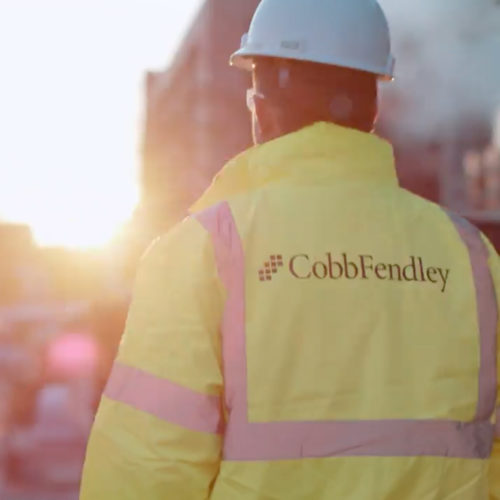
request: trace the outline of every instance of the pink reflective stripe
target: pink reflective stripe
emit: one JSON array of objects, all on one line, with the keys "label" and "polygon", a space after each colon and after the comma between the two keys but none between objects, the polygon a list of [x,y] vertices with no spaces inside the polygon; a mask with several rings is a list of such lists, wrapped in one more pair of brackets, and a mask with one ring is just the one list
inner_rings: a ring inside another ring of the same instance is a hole
[{"label": "pink reflective stripe", "polygon": [[[279,422],[255,423],[248,422],[246,337],[245,330],[245,266],[243,246],[228,202],[223,202],[195,216],[212,236],[219,275],[228,293],[222,328],[226,403],[228,414],[224,443],[224,459],[233,461],[282,460],[321,457],[348,456],[431,456],[486,459],[491,453],[494,429],[488,418],[468,423],[449,421],[402,420],[360,421]],[[485,347],[482,343],[481,353],[486,356]],[[490,377],[490,368],[484,372]],[[492,358],[485,358],[489,364]]]},{"label": "pink reflective stripe", "polygon": [[140,370],[117,362],[114,366],[104,394],[107,398],[127,405],[168,422],[193,431],[217,434],[222,434],[222,422],[220,398],[195,392],[167,380],[159,378]]},{"label": "pink reflective stripe", "polygon": [[225,459],[235,461],[279,460],[307,458],[354,456],[430,456],[481,459],[487,459],[491,453],[494,429],[490,422],[476,422],[467,424],[449,421],[415,421],[411,420],[351,421],[256,423],[249,424],[239,419],[230,418],[226,433]]},{"label": "pink reflective stripe", "polygon": [[476,415],[477,421],[490,419],[494,412],[496,403],[497,389],[497,329],[498,315],[496,294],[492,277],[488,262],[488,249],[481,237],[479,230],[464,219],[454,214],[448,213],[469,253],[473,277],[475,285],[480,341],[480,362],[478,400]]},{"label": "pink reflective stripe", "polygon": [[198,214],[197,218],[212,237],[219,276],[226,289],[227,297],[223,316],[222,329],[223,362],[225,378],[225,403],[228,413],[234,408],[247,408],[247,368],[245,322],[245,283],[244,252],[241,240],[230,208],[227,202],[222,202]]}]

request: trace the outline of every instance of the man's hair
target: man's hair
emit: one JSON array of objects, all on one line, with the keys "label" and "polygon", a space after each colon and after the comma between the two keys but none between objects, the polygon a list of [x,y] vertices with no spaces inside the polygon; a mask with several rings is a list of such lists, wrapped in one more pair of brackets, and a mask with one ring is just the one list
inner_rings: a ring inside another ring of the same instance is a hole
[{"label": "man's hair", "polygon": [[377,113],[377,76],[370,73],[334,66],[301,61],[266,58],[259,58],[254,61],[253,82],[255,88],[278,113],[279,124],[285,134],[320,121],[332,122],[344,126],[370,132],[373,128]]}]

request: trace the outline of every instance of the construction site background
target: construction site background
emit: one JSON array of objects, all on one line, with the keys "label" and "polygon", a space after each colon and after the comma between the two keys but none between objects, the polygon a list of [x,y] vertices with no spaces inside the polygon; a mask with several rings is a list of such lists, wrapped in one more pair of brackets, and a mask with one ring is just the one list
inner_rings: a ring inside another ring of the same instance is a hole
[{"label": "construction site background", "polygon": [[[141,200],[131,221],[117,233],[114,243],[106,250],[78,252],[60,248],[41,248],[34,242],[29,227],[13,224],[0,224],[0,396],[0,488],[4,475],[4,493],[0,493],[0,500],[75,498],[86,439],[93,414],[108,375],[122,333],[138,260],[150,241],[186,216],[189,208],[225,162],[251,144],[250,123],[244,95],[251,82],[248,75],[228,67],[228,58],[247,28],[258,0],[211,0],[204,3],[168,69],[145,74],[144,91],[145,112],[140,182]],[[377,133],[394,143],[399,177],[404,188],[462,214],[480,226],[500,250],[500,7],[495,0],[423,0],[419,1],[381,0],[393,28],[398,65],[397,80],[381,89],[381,112]],[[41,461],[42,451],[50,458]]]}]

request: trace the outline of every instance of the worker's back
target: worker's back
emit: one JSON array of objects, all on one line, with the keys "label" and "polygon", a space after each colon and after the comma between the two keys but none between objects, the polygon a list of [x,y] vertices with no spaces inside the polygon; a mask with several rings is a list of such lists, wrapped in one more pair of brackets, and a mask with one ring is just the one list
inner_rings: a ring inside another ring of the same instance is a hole
[{"label": "worker's back", "polygon": [[[251,159],[252,176],[263,172],[269,178],[254,190],[226,201],[200,215],[200,219],[210,231],[210,219],[218,219],[215,249],[229,296],[226,307],[233,309],[223,328],[228,426],[226,432],[225,457],[212,499],[384,499],[411,500],[455,498],[475,500],[488,498],[487,471],[491,437],[490,419],[495,405],[495,327],[478,316],[476,278],[485,278],[478,262],[471,267],[471,259],[487,259],[487,249],[475,233],[440,208],[397,187],[392,164],[382,164],[383,156],[362,142],[337,149],[307,147],[303,156],[296,150],[262,156]],[[496,303],[481,295],[486,302],[479,314],[495,316]],[[296,134],[296,140],[317,130],[323,125]],[[245,302],[240,314],[234,313],[236,301]],[[481,289],[492,292],[490,275]]]},{"label": "worker's back", "polygon": [[94,425],[82,485],[82,500],[182,499],[243,500],[483,500],[499,497],[491,454],[496,393],[496,345],[497,305],[492,278],[498,271],[495,252],[471,225],[398,188],[390,146],[373,136],[321,122],[247,152],[229,164],[194,208],[197,212],[151,248],[142,263],[123,341]]}]

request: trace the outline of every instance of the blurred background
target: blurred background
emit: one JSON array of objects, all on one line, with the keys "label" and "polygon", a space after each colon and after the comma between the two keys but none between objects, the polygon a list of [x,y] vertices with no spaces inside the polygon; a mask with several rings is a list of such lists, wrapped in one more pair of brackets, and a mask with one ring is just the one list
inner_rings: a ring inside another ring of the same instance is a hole
[{"label": "blurred background", "polygon": [[[228,58],[246,31],[258,0],[35,0],[0,0],[0,500],[68,500],[76,497],[88,431],[121,336],[138,259],[152,239],[183,218],[224,162],[251,144],[250,127],[244,93],[250,82],[249,76],[227,67]],[[394,143],[400,181],[407,189],[465,215],[481,227],[500,248],[500,2],[496,0],[380,0],[390,21],[397,60],[396,82],[382,85],[378,133]]]}]

